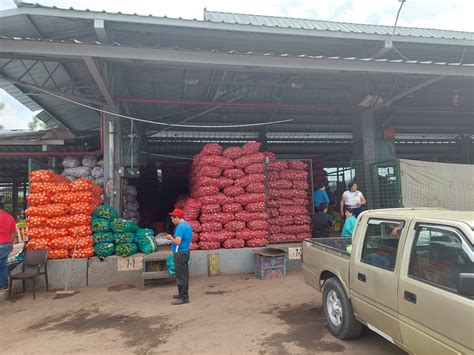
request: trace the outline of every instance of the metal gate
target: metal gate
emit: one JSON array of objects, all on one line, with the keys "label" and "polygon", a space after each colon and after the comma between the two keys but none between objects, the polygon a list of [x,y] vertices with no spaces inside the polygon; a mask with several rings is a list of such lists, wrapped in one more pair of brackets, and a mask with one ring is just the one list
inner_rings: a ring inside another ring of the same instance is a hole
[{"label": "metal gate", "polygon": [[358,190],[362,192],[366,198],[368,208],[373,209],[402,207],[400,173],[399,160],[386,160],[384,161],[351,161],[350,166],[351,180],[356,182],[358,186]]},{"label": "metal gate", "polygon": [[27,182],[23,180],[19,179],[7,178],[0,178],[0,199],[4,204],[4,210],[13,216],[17,220],[23,218],[23,213],[27,206],[26,196],[27,194]]}]

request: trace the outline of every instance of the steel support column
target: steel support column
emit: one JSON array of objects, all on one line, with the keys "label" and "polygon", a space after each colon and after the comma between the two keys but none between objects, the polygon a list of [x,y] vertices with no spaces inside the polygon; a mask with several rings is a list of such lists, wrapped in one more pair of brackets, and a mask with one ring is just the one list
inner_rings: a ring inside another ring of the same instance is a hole
[{"label": "steel support column", "polygon": [[[104,128],[103,132],[104,146],[104,175],[106,183],[105,186],[105,200],[104,202],[116,208],[121,216],[121,178],[123,170],[122,165],[122,123],[120,119],[114,116],[105,113],[104,120]],[[113,113],[118,113],[117,108],[106,107],[106,110]]]}]

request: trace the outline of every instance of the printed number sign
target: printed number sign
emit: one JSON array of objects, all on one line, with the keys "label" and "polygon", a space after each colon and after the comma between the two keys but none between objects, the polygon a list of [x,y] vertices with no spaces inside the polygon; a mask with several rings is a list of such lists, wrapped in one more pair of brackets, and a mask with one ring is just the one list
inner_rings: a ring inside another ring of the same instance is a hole
[{"label": "printed number sign", "polygon": [[302,247],[294,247],[292,248],[288,248],[288,259],[292,260],[293,259],[300,259],[302,254]]},{"label": "printed number sign", "polygon": [[124,258],[122,257],[118,258],[118,265],[117,267],[118,271],[130,271],[141,270],[142,268],[142,263],[143,257],[141,256],[131,256],[133,257],[128,257]]}]

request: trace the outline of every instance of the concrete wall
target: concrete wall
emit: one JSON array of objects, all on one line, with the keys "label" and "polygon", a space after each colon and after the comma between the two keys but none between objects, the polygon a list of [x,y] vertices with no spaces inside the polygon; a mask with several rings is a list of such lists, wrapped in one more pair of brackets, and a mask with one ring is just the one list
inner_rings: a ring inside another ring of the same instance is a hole
[{"label": "concrete wall", "polygon": [[[111,256],[102,260],[96,256],[86,259],[78,259],[74,260],[68,287],[74,288],[109,284],[132,283],[139,283],[141,279],[141,259],[144,254],[137,254],[129,258],[124,258],[117,256]],[[255,252],[265,248],[244,248],[240,249],[222,249],[207,251],[201,250],[191,252],[190,276],[208,276],[208,254],[219,254],[219,264],[220,274],[239,274],[254,273],[255,261]],[[72,260],[67,258],[58,260],[49,260],[48,267],[49,287],[54,290],[64,288],[67,276]],[[300,258],[287,261],[287,270],[297,270],[301,268]],[[301,247],[301,243],[271,245],[269,247],[288,251],[288,248]],[[44,277],[39,277],[39,289],[45,289]],[[21,290],[21,282],[15,281],[14,286],[17,290]],[[13,272],[21,272],[21,264]],[[27,282],[27,289],[31,289],[31,282]],[[123,263],[132,259],[136,263]]]}]

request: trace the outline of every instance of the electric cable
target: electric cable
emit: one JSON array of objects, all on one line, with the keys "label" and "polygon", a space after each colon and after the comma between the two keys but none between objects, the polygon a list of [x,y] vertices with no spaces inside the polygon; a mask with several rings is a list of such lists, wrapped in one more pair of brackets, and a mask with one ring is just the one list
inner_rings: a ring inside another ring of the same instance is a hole
[{"label": "electric cable", "polygon": [[406,1],[407,0],[400,0],[401,2],[400,6],[397,13],[394,26],[393,27],[392,35],[391,36],[391,40],[393,48],[394,51],[404,59],[404,60],[409,61],[409,60],[410,59],[400,52],[393,42],[393,38],[394,38],[397,27],[399,16],[403,7],[403,6]]},{"label": "electric cable", "polygon": [[247,124],[221,125],[194,125],[176,124],[153,121],[138,118],[120,114],[101,109],[81,103],[71,99],[62,96],[37,87],[36,90],[40,91],[63,100],[77,105],[86,108],[99,112],[126,119],[144,123],[153,124],[157,125],[170,127],[191,128],[221,129],[232,128],[241,128],[261,126],[291,122],[294,119],[290,119],[268,122],[263,122]]}]

